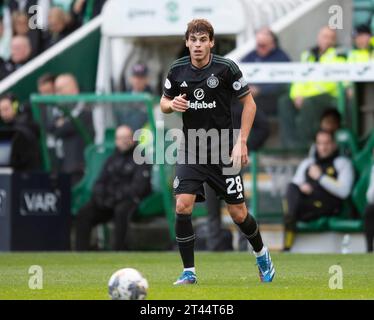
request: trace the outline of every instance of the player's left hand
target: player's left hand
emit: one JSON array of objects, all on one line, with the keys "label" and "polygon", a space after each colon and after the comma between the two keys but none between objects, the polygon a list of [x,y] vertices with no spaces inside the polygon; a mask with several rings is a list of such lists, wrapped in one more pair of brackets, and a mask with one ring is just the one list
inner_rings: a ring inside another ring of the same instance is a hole
[{"label": "player's left hand", "polygon": [[234,146],[233,150],[232,151],[231,160],[233,163],[234,168],[240,168],[245,165],[248,164],[248,151],[246,143],[242,142],[237,142]]},{"label": "player's left hand", "polygon": [[320,176],[321,178],[322,172],[321,168],[317,165],[313,164],[315,165],[311,165],[308,171],[309,176],[314,180],[319,180]]}]

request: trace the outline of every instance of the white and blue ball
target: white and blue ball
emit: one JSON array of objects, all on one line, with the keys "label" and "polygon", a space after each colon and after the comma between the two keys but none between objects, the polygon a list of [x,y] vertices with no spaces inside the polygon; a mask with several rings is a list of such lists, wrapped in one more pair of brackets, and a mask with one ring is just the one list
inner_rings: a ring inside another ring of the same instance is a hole
[{"label": "white and blue ball", "polygon": [[147,280],[143,277],[141,273],[135,269],[131,268],[125,268],[117,271],[112,275],[108,283],[110,299],[115,300],[143,300],[146,298],[148,289],[148,284]]}]

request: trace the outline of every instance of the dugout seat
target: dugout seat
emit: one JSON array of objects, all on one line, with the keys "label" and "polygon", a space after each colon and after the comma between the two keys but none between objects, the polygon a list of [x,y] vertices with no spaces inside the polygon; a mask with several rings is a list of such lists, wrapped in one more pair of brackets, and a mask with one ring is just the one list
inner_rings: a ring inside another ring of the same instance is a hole
[{"label": "dugout seat", "polygon": [[297,232],[319,232],[326,231],[328,228],[328,219],[327,217],[323,217],[316,220],[308,222],[300,222],[302,221],[297,222]]},{"label": "dugout seat", "polygon": [[328,229],[332,231],[341,232],[361,232],[363,227],[363,220],[359,218],[355,219],[351,218],[350,213],[351,213],[353,208],[352,207],[349,202],[346,201],[344,204],[343,209],[340,215],[335,217],[332,217],[328,219]]},{"label": "dugout seat", "polygon": [[361,232],[363,229],[363,218],[364,210],[367,204],[366,197],[366,192],[369,184],[371,168],[374,163],[372,161],[368,161],[365,166],[362,170],[360,176],[353,189],[352,194],[352,201],[359,215],[359,219],[354,219],[350,218],[347,214],[343,214],[342,216],[329,219],[329,229],[334,231],[345,232]]}]

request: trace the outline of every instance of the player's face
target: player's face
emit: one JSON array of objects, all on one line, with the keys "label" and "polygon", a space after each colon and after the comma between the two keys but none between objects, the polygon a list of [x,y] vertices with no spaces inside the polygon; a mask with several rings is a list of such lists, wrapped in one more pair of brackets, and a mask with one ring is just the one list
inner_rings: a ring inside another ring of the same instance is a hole
[{"label": "player's face", "polygon": [[193,33],[195,34],[190,34],[188,39],[186,41],[186,47],[188,47],[190,52],[191,60],[199,63],[208,60],[209,62],[209,57],[212,47],[213,49],[214,44],[214,40],[210,40],[208,34],[206,33]]}]

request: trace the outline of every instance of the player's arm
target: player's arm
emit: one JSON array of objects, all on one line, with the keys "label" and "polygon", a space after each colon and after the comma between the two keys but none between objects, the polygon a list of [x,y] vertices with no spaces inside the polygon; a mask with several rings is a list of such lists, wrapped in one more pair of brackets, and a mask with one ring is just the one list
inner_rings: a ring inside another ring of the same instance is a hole
[{"label": "player's arm", "polygon": [[251,93],[250,93],[239,99],[243,105],[243,108],[241,120],[241,127],[239,136],[235,145],[232,152],[232,158],[234,167],[239,167],[248,163],[248,157],[247,142],[254,120],[256,112],[256,105]]},{"label": "player's arm", "polygon": [[163,90],[163,94],[160,101],[160,104],[162,112],[167,114],[171,113],[175,111],[180,112],[185,112],[188,108],[188,102],[185,94],[181,95],[180,92],[180,87],[175,79],[175,69],[171,69],[168,74],[165,82]]},{"label": "player's arm", "polygon": [[184,98],[186,98],[186,94],[185,94],[174,97],[173,99],[172,99],[164,95],[161,97],[160,104],[162,112],[167,114],[171,113],[175,111],[180,112],[185,112],[188,108],[188,101]]}]

